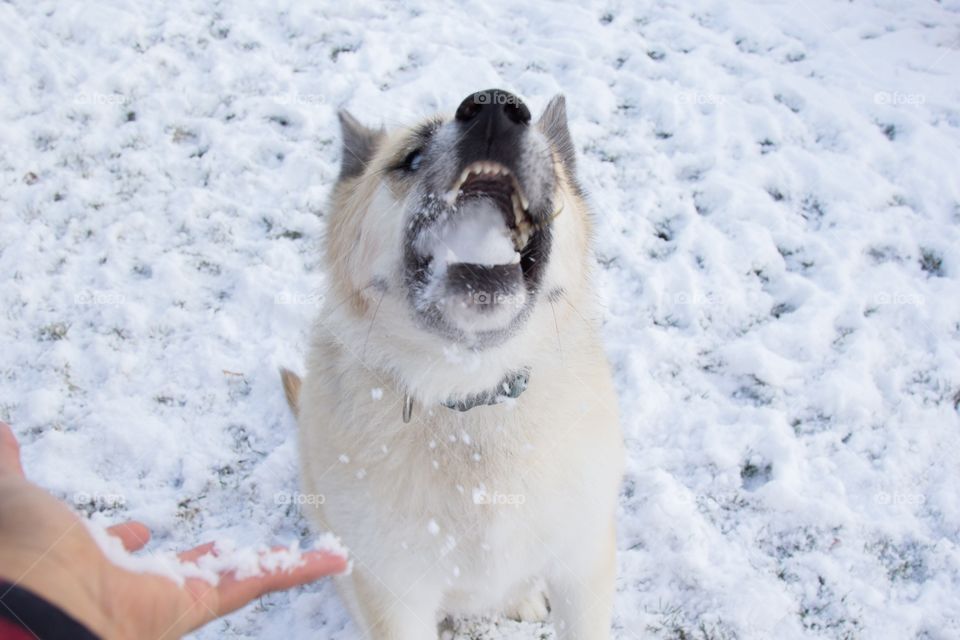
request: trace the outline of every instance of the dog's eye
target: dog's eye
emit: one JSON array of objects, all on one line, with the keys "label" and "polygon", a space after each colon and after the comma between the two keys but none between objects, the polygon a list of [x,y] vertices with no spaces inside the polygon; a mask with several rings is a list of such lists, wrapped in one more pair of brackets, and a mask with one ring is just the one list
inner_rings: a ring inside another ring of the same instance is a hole
[{"label": "dog's eye", "polygon": [[413,172],[417,171],[420,167],[422,163],[423,155],[422,149],[416,149],[408,154],[403,161],[400,168],[406,171]]}]

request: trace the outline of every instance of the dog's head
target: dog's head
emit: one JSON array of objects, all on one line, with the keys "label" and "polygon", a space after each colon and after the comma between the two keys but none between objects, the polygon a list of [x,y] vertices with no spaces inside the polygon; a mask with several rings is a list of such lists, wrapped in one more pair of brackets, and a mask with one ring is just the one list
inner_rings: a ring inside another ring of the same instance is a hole
[{"label": "dog's head", "polygon": [[[393,132],[368,129],[344,111],[340,115],[344,143],[341,173],[334,192],[332,216],[328,228],[328,259],[336,280],[347,285],[346,294],[356,296],[361,307],[386,304],[391,313],[405,314],[416,330],[477,351],[500,345],[523,328],[548,288],[548,271],[558,243],[556,217],[583,215],[575,180],[574,156],[562,95],[553,99],[536,122],[521,99],[502,90],[486,90],[469,95],[450,118],[434,118],[411,128]],[[579,256],[566,255],[565,260],[580,260]]]}]

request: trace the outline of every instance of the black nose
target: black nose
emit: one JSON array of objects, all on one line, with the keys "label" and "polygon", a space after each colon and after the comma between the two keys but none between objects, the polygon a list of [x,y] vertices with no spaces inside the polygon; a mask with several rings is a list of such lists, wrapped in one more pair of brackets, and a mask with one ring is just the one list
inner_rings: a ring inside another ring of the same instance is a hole
[{"label": "black nose", "polygon": [[478,160],[491,160],[500,162],[513,169],[522,150],[525,134],[531,129],[528,125],[531,119],[529,110],[520,98],[508,92],[496,89],[491,89],[471,94],[461,102],[454,117],[462,130],[457,144],[463,166]]},{"label": "black nose", "polygon": [[482,122],[490,123],[495,129],[506,130],[513,126],[522,125],[527,125],[531,119],[530,111],[520,98],[508,92],[496,88],[472,93],[462,101],[457,110],[455,116],[456,120],[464,123],[476,121],[478,125]]}]

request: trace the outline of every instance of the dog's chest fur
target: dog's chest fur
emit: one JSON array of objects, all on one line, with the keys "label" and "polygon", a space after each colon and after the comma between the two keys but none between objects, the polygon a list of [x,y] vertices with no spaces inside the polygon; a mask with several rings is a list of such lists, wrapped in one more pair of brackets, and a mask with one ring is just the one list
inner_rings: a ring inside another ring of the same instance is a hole
[{"label": "dog's chest fur", "polygon": [[[401,423],[402,398],[361,366],[344,366],[349,357],[333,345],[320,345],[313,360],[321,369],[308,380],[301,417],[301,448],[306,488],[324,497],[320,515],[334,533],[343,533],[356,561],[378,575],[384,572],[406,573],[445,587],[447,611],[486,612],[499,608],[528,580],[542,573],[548,563],[562,561],[553,542],[575,536],[578,523],[602,518],[611,507],[596,500],[598,485],[608,485],[614,490],[598,493],[614,497],[620,466],[606,459],[616,434],[610,412],[615,403],[605,372],[571,372],[552,360],[560,356],[549,353],[534,367],[528,390],[514,403],[459,412],[442,407],[417,407],[411,424]],[[383,388],[383,396],[373,401],[370,388]]]}]

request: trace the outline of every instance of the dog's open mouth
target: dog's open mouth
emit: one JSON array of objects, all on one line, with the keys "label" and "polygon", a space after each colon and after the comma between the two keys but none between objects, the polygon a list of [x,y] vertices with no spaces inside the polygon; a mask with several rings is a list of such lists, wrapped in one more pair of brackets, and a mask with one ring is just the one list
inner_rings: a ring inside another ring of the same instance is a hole
[{"label": "dog's open mouth", "polygon": [[446,196],[447,205],[467,208],[471,201],[481,199],[486,200],[500,209],[504,222],[509,230],[513,245],[517,252],[522,252],[529,242],[534,229],[533,223],[529,213],[529,203],[517,179],[507,167],[499,163],[490,161],[479,161],[471,164],[463,170],[460,176]]},{"label": "dog's open mouth", "polygon": [[421,234],[417,243],[418,252],[429,261],[429,270],[434,280],[446,279],[454,290],[465,290],[492,298],[518,289],[529,266],[538,229],[529,211],[529,203],[517,177],[503,164],[491,161],[479,161],[470,164],[460,174],[443,197],[449,208],[448,214]]},{"label": "dog's open mouth", "polygon": [[469,163],[436,199],[441,206],[429,223],[415,231],[410,245],[414,280],[414,302],[419,311],[458,330],[477,332],[494,331],[507,326],[527,311],[542,275],[549,238],[549,217],[539,212],[550,205],[544,202],[529,203],[520,175],[501,162],[485,160]]}]

